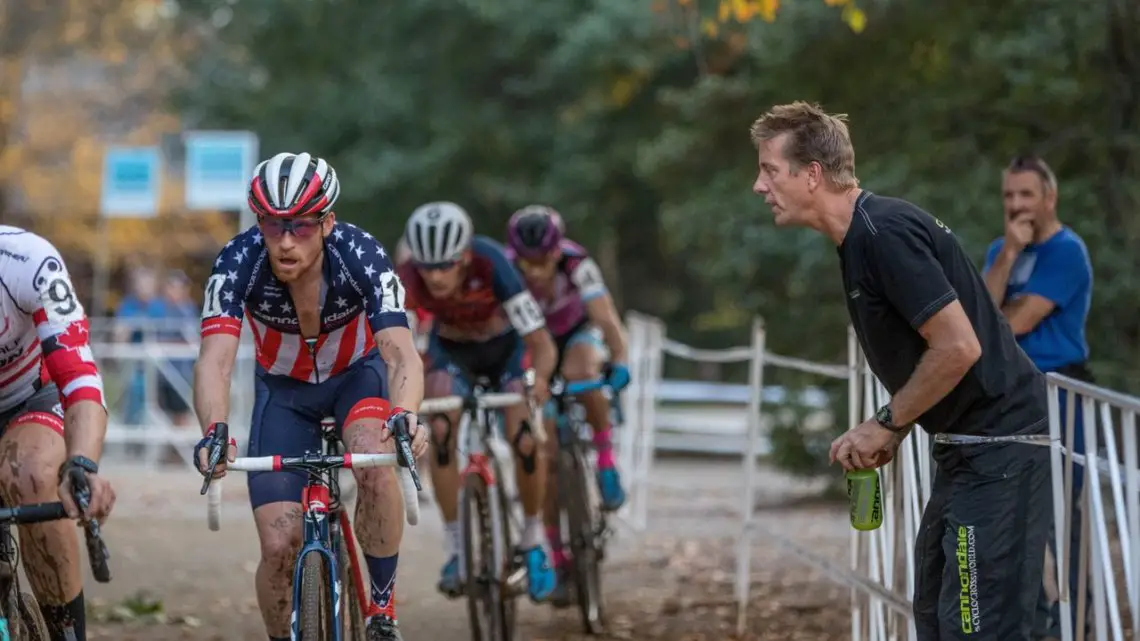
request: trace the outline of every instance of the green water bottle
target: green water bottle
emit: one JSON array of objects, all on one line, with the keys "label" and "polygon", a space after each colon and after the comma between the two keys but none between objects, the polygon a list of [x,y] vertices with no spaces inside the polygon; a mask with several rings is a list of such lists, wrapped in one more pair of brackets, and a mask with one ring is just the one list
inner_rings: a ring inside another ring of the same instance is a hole
[{"label": "green water bottle", "polygon": [[870,531],[879,528],[883,522],[881,489],[879,476],[876,469],[865,469],[846,472],[847,492],[850,503],[850,521],[853,528],[862,531]]}]

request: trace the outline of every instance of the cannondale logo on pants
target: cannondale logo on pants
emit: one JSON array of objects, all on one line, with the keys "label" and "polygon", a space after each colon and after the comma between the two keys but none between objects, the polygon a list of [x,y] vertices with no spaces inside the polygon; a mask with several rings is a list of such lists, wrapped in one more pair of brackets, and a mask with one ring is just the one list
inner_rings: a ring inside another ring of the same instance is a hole
[{"label": "cannondale logo on pants", "polygon": [[958,569],[959,585],[959,607],[962,630],[965,634],[972,634],[981,631],[980,609],[978,594],[977,565],[975,531],[974,526],[959,526],[957,530],[957,538],[956,557]]}]

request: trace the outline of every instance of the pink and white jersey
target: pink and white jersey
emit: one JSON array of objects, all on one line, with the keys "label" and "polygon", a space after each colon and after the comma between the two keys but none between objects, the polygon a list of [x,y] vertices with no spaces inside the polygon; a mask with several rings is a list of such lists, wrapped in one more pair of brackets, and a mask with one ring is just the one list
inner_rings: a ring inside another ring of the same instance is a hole
[{"label": "pink and white jersey", "polygon": [[[599,267],[582,246],[564,238],[560,244],[562,255],[557,267],[552,285],[549,290],[542,290],[527,282],[528,287],[543,311],[549,331],[556,337],[563,337],[587,320],[586,303],[607,293],[607,289]],[[512,262],[518,260],[514,252],[508,252]]]},{"label": "pink and white jersey", "polygon": [[19,228],[0,225],[0,310],[0,413],[21,405],[45,384],[54,381],[59,389],[63,409],[80,400],[90,400],[105,405],[102,380],[88,342],[89,324],[75,291],[64,263],[56,248],[44,238]]}]

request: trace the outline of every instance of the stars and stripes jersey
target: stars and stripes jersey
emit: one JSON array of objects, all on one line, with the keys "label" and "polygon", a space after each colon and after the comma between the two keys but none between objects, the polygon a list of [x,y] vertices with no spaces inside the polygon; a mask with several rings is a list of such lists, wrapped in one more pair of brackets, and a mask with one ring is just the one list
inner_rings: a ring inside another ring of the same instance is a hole
[{"label": "stars and stripes jersey", "polygon": [[479,333],[504,315],[514,329],[523,336],[545,327],[545,318],[533,297],[524,285],[521,276],[507,256],[504,246],[484,236],[477,235],[472,238],[471,257],[464,279],[455,295],[447,299],[437,299],[430,293],[421,276],[410,261],[401,265],[398,270],[407,288],[407,303],[409,308],[425,310],[431,314],[436,325],[454,328],[462,332]]},{"label": "stars and stripes jersey", "polygon": [[241,233],[226,244],[218,255],[205,288],[201,332],[203,338],[217,334],[240,335],[243,320],[248,317],[254,339],[256,360],[268,374],[288,376],[301,381],[318,382],[337,374],[375,349],[374,333],[388,328],[409,326],[404,304],[405,290],[384,248],[372,235],[351,224],[337,222],[326,240],[322,268],[324,274],[319,336],[315,350],[317,369],[300,333],[300,322],[287,287],[273,275],[267,249],[258,227],[254,226]]},{"label": "stars and stripes jersey", "polygon": [[54,382],[59,389],[64,410],[77,401],[90,400],[105,406],[103,383],[89,344],[89,324],[60,253],[48,240],[25,230],[9,226],[0,226],[0,323],[0,414],[18,406],[49,382]]},{"label": "stars and stripes jersey", "polygon": [[[560,241],[561,256],[550,288],[540,289],[531,285],[531,291],[545,315],[547,327],[555,337],[562,337],[574,331],[588,319],[585,303],[608,293],[600,268],[583,247],[567,239]],[[513,262],[518,259],[508,247],[508,256]]]}]

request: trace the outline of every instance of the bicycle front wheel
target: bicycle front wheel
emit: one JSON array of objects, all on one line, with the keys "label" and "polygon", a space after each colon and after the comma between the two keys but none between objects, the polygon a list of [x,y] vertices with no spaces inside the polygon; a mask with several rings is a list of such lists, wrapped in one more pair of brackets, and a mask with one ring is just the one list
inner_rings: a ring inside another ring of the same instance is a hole
[{"label": "bicycle front wheel", "polygon": [[11,641],[50,641],[47,627],[35,598],[31,593],[25,592],[16,593],[17,612],[15,616],[9,616],[7,621],[8,637]]},{"label": "bicycle front wheel", "polygon": [[509,641],[511,637],[506,616],[506,598],[502,584],[497,578],[496,565],[502,563],[495,550],[493,534],[495,526],[491,512],[492,491],[479,474],[469,474],[464,485],[464,499],[460,506],[460,518],[463,540],[466,581],[465,592],[467,599],[472,641]]},{"label": "bicycle front wheel", "polygon": [[334,637],[333,630],[332,601],[327,569],[323,556],[318,552],[314,551],[306,554],[302,559],[300,606],[298,616],[301,633],[300,641],[331,641]]},{"label": "bicycle front wheel", "polygon": [[604,633],[604,610],[601,589],[600,555],[596,543],[595,521],[591,498],[589,473],[590,469],[580,448],[575,447],[561,454],[562,466],[559,477],[559,487],[563,489],[563,503],[567,511],[576,598],[583,625],[588,634],[594,635]]}]

